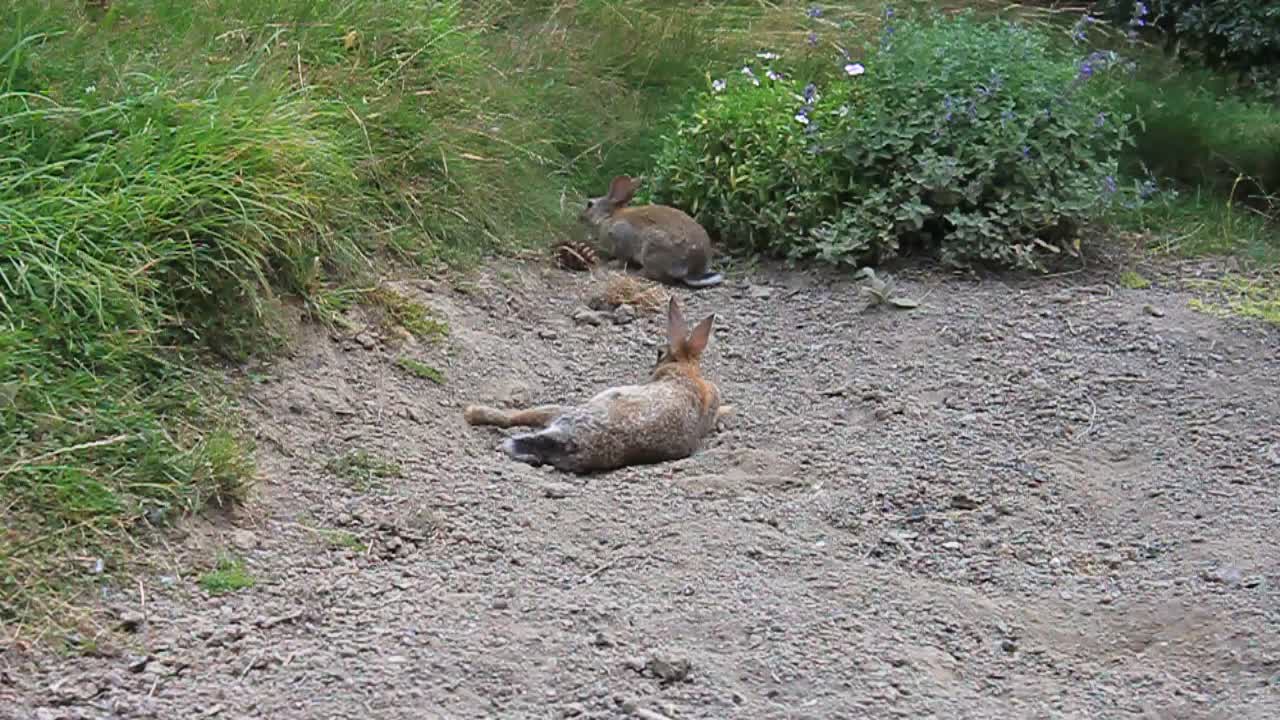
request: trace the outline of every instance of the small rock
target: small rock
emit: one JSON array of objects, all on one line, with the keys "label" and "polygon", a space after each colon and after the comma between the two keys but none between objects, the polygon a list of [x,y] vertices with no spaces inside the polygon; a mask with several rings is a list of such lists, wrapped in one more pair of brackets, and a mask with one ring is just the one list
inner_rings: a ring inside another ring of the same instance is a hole
[{"label": "small rock", "polygon": [[138,631],[145,621],[144,617],[141,613],[130,610],[121,613],[119,617],[119,628],[124,631],[132,633]]},{"label": "small rock", "polygon": [[954,509],[963,510],[975,510],[980,506],[980,502],[964,494],[954,494],[950,501],[950,507]]},{"label": "small rock", "polygon": [[960,542],[953,541],[942,542],[941,547],[948,550],[958,550],[962,547]]},{"label": "small rock", "polygon": [[529,405],[532,393],[530,386],[523,381],[511,379],[496,382],[489,394],[493,401],[500,407],[516,407]]},{"label": "small rock", "polygon": [[1207,581],[1228,586],[1236,586],[1241,584],[1243,580],[1243,573],[1238,566],[1227,564],[1204,573],[1203,578]]},{"label": "small rock", "polygon": [[1063,291],[1048,297],[1051,302],[1062,304],[1068,303],[1072,301],[1073,297],[1072,293],[1069,291]]},{"label": "small rock", "polygon": [[613,311],[613,322],[619,325],[623,325],[631,323],[636,319],[637,315],[635,308],[628,304],[621,304]]},{"label": "small rock", "polygon": [[585,712],[585,707],[580,703],[571,703],[561,708],[560,715],[563,718],[572,718],[582,716]]},{"label": "small rock", "polygon": [[563,499],[573,494],[576,488],[571,484],[565,482],[553,481],[547,481],[540,484],[540,489],[545,497],[553,499]]},{"label": "small rock", "polygon": [[147,665],[151,660],[150,656],[143,655],[130,659],[127,665],[128,671],[132,673],[139,673],[146,669]]},{"label": "small rock", "polygon": [[604,322],[604,317],[602,313],[588,308],[580,308],[573,316],[573,320],[580,325],[584,325],[599,326]]},{"label": "small rock", "polygon": [[252,532],[245,529],[237,529],[232,532],[231,537],[231,543],[237,548],[243,550],[250,550],[257,546],[257,536]]},{"label": "small rock", "polygon": [[540,338],[547,340],[552,340],[558,338],[558,333],[550,328],[540,328],[537,333]]},{"label": "small rock", "polygon": [[1004,652],[1008,653],[1012,653],[1016,652],[1017,648],[1016,644],[1013,640],[1009,639],[1004,639],[1001,643],[1001,647]]},{"label": "small rock", "polygon": [[376,347],[377,341],[370,334],[361,332],[354,337],[355,341],[366,350],[371,350]]},{"label": "small rock", "polygon": [[1150,304],[1143,305],[1143,311],[1147,314],[1154,317],[1162,317],[1166,314],[1162,309]]},{"label": "small rock", "polygon": [[648,671],[664,683],[680,682],[687,679],[692,669],[691,662],[686,658],[677,658],[665,657],[658,654],[653,654],[644,667]]},{"label": "small rock", "polygon": [[766,300],[772,297],[773,293],[773,290],[767,286],[755,285],[750,288],[750,296],[756,299]]}]

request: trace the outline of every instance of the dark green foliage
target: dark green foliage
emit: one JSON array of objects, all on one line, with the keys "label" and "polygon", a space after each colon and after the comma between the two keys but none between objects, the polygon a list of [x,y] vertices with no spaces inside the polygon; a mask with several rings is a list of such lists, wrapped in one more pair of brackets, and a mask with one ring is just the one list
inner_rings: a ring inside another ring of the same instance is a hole
[{"label": "dark green foliage", "polygon": [[1146,0],[1140,3],[1129,0],[1103,0],[1095,4],[1095,10],[1111,22],[1139,33],[1159,31],[1164,33],[1171,47],[1176,43],[1181,51],[1198,55],[1211,67],[1233,70],[1242,73],[1259,70],[1273,74],[1280,68],[1280,4],[1272,0]]}]

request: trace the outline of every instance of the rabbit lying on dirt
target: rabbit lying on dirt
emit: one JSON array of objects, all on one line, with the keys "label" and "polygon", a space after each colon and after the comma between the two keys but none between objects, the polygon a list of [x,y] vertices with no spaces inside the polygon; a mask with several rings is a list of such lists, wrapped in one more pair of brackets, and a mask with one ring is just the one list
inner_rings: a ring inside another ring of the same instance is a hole
[{"label": "rabbit lying on dirt", "polygon": [[723,282],[723,275],[708,270],[712,254],[710,239],[705,229],[691,217],[679,209],[661,205],[628,206],[637,188],[637,183],[627,175],[613,178],[606,196],[589,199],[578,219],[595,232],[597,240],[605,243],[610,251],[626,265],[638,265],[646,277],[661,282],[679,282],[693,288],[711,287]]},{"label": "rabbit lying on dirt", "polygon": [[709,341],[714,315],[708,316],[689,332],[674,296],[668,307],[668,345],[660,350],[651,378],[646,384],[619,386],[602,391],[581,406],[546,405],[528,409],[508,411],[481,405],[469,405],[463,412],[468,424],[503,427],[536,427],[538,431],[514,435],[501,443],[501,449],[514,460],[534,465],[549,464],[563,471],[583,473],[678,459],[692,455],[720,416],[728,413],[728,406],[722,407],[718,387],[702,377],[698,362]]}]

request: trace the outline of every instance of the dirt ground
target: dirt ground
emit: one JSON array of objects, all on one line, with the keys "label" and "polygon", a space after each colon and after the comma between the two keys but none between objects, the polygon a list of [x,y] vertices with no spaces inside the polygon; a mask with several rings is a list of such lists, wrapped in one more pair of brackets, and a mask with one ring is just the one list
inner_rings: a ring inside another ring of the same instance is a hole
[{"label": "dirt ground", "polygon": [[[234,371],[249,387],[244,406],[258,427],[263,479],[252,502],[228,521],[194,524],[175,540],[173,563],[103,597],[129,631],[100,657],[25,657],[0,668],[0,716],[23,718],[912,718],[1280,718],[1280,331],[1195,313],[1175,289],[1130,290],[1086,274],[1031,281],[967,280],[921,271],[900,276],[918,310],[862,309],[855,282],[815,271],[755,270],[705,292],[678,291],[690,319],[718,313],[705,370],[738,412],[689,460],[578,478],[514,463],[495,450],[503,432],[462,423],[464,403],[583,400],[602,388],[646,376],[663,326],[659,315],[584,311],[597,284],[590,277],[536,264],[510,264],[455,286],[416,280],[396,285],[448,319],[452,334],[439,344],[381,337],[375,327],[340,337],[310,326],[293,357],[268,368]],[[231,594],[211,596],[197,582],[201,568],[227,551],[242,557],[255,585]],[[338,469],[330,462],[355,452],[396,462],[399,476]],[[444,372],[443,385],[416,376],[396,363],[406,355]]]}]

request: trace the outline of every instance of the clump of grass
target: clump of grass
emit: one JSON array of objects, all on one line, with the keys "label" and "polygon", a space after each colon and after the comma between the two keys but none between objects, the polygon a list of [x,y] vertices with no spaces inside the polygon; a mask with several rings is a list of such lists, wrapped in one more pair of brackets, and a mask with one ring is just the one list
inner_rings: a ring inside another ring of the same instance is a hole
[{"label": "clump of grass", "polygon": [[446,322],[432,315],[431,311],[423,305],[388,287],[382,286],[366,293],[366,298],[374,305],[386,313],[386,317],[418,338],[441,338],[447,336],[449,329]]},{"label": "clump of grass", "polygon": [[384,459],[375,454],[359,448],[329,460],[324,468],[357,489],[362,490],[374,487],[380,481],[401,476],[402,470],[398,463]]},{"label": "clump of grass", "polygon": [[414,376],[423,379],[428,380],[438,385],[443,385],[445,382],[444,372],[440,370],[415,359],[407,357],[399,357],[396,361],[397,366]]},{"label": "clump of grass", "polygon": [[1229,273],[1218,279],[1190,281],[1190,285],[1202,291],[1204,295],[1190,301],[1191,307],[1199,311],[1221,317],[1233,316],[1257,320],[1272,324],[1280,325],[1280,278],[1250,277],[1235,273]]},{"label": "clump of grass", "polygon": [[1131,270],[1126,270],[1120,274],[1119,279],[1121,286],[1130,289],[1144,289],[1149,288],[1151,284],[1149,280],[1138,272]]},{"label": "clump of grass", "polygon": [[606,278],[603,296],[604,302],[611,307],[626,304],[631,305],[643,311],[651,313],[665,310],[669,299],[669,293],[659,284],[621,272],[610,272]]},{"label": "clump of grass", "polygon": [[1154,235],[1156,241],[1151,250],[1189,257],[1216,255],[1239,257],[1259,267],[1273,266],[1280,262],[1280,225],[1255,210],[1238,204],[1208,188],[1199,188],[1183,192],[1163,193],[1136,207],[1126,209],[1111,216],[1109,222],[1115,229],[1141,231]]},{"label": "clump of grass", "polygon": [[220,557],[214,569],[201,575],[198,582],[202,589],[212,595],[222,595],[253,587],[256,581],[241,559],[229,557]]},{"label": "clump of grass", "polygon": [[360,550],[364,548],[364,543],[358,535],[349,531],[334,529],[320,530],[321,536],[326,544],[331,548],[337,549],[356,550]]}]

